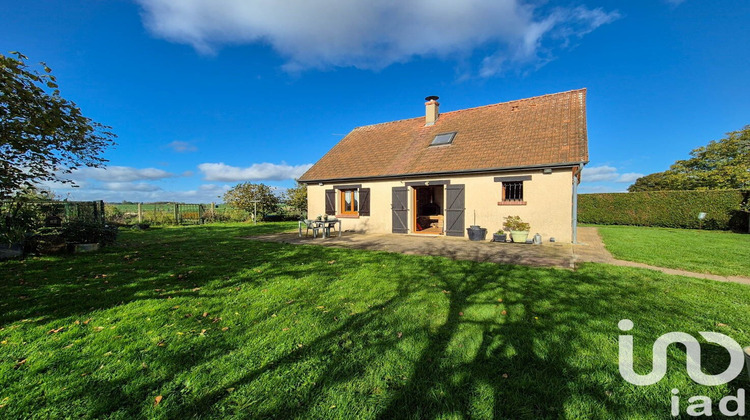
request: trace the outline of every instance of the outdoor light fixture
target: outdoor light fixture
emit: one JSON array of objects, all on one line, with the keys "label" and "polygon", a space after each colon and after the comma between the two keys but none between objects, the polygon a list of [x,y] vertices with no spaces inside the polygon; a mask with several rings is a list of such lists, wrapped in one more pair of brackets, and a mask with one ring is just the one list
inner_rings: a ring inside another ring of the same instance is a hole
[{"label": "outdoor light fixture", "polygon": [[550,168],[546,168],[543,170],[543,174],[552,174],[552,169]]}]

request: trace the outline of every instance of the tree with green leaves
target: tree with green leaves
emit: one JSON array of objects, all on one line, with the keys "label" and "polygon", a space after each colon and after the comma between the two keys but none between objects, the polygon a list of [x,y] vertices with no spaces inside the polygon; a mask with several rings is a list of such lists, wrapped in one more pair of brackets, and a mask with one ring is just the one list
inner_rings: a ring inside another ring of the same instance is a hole
[{"label": "tree with green leaves", "polygon": [[290,207],[301,212],[307,212],[307,185],[297,182],[295,187],[287,189],[284,195],[285,203]]},{"label": "tree with green leaves", "polygon": [[690,152],[691,158],[686,160],[679,160],[666,171],[652,174],[637,179],[635,183],[628,188],[629,192],[664,190],[734,189],[745,189],[750,188],[750,124],[740,130],[727,133],[727,137],[717,141],[712,141],[706,146],[697,148]]},{"label": "tree with green leaves", "polygon": [[26,63],[27,57],[17,52],[12,52],[13,57],[0,54],[0,200],[43,181],[73,182],[64,176],[81,167],[99,167],[107,161],[100,156],[106,148],[114,144],[115,135],[110,131],[110,127],[98,123],[84,116],[76,104],[63,98],[51,69],[44,63],[40,63],[44,72],[30,68]]},{"label": "tree with green leaves", "polygon": [[277,211],[279,204],[279,197],[275,195],[271,187],[261,183],[257,184],[246,182],[235,186],[224,194],[223,199],[225,203],[233,207],[247,211],[252,214],[256,205],[258,214],[262,217],[270,213]]}]

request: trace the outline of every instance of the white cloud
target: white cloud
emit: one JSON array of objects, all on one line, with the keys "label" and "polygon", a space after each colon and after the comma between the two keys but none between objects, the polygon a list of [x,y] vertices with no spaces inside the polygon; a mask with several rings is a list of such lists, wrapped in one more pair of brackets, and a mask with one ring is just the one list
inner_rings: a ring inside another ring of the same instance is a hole
[{"label": "white cloud", "polygon": [[127,192],[133,192],[137,191],[141,192],[150,191],[157,191],[161,190],[161,188],[153,184],[142,182],[138,183],[128,182],[109,182],[100,184],[92,188],[92,190],[116,191]]},{"label": "white cloud", "polygon": [[623,183],[633,183],[639,178],[644,176],[644,174],[638,173],[623,173],[625,174],[621,174],[617,179],[616,182]]},{"label": "white cloud", "polygon": [[263,43],[269,45],[286,59],[285,70],[296,71],[311,68],[350,67],[377,69],[418,56],[464,59],[479,48],[492,50],[485,57],[480,74],[486,76],[502,71],[508,63],[528,63],[536,60],[544,42],[549,41],[551,47],[565,45],[569,39],[579,37],[619,17],[618,13],[580,6],[573,8],[545,8],[530,0],[421,0],[403,1],[381,0],[362,1],[340,0],[287,0],[283,2],[259,0],[135,0],[141,5],[144,24],[154,35],[176,42],[189,44],[202,53],[213,53],[220,45]]},{"label": "white cloud", "polygon": [[618,177],[617,169],[610,166],[605,165],[597,167],[584,167],[582,174],[582,182],[590,182],[613,181],[617,179]]},{"label": "white cloud", "polygon": [[59,197],[85,201],[92,200],[103,200],[107,202],[118,203],[124,200],[134,202],[152,202],[157,201],[199,203],[221,202],[223,194],[231,188],[229,185],[203,184],[194,189],[186,190],[166,190],[155,186],[147,187],[140,187],[136,185],[134,189],[129,189],[124,186],[100,185],[93,188],[79,188],[55,189],[55,192]]},{"label": "white cloud", "polygon": [[298,178],[312,166],[312,164],[306,164],[293,166],[282,163],[280,164],[264,163],[254,164],[249,167],[244,168],[227,165],[223,163],[205,163],[198,165],[199,170],[203,173],[206,180],[211,181],[233,182],[240,181],[282,180]]},{"label": "white cloud", "polygon": [[176,152],[181,153],[194,152],[198,150],[197,146],[191,143],[183,141],[172,141],[165,146],[171,149]]},{"label": "white cloud", "polygon": [[72,178],[77,183],[84,180],[94,180],[106,182],[128,182],[144,180],[156,180],[177,176],[174,174],[160,169],[152,168],[146,168],[140,169],[131,167],[119,166],[108,166],[104,168],[81,168],[68,175],[62,175],[60,176]]},{"label": "white cloud", "polygon": [[622,184],[631,184],[644,175],[640,173],[630,172],[621,174],[616,167],[605,165],[594,167],[583,167],[581,186],[579,191],[583,193],[606,192],[620,192],[626,190]]}]

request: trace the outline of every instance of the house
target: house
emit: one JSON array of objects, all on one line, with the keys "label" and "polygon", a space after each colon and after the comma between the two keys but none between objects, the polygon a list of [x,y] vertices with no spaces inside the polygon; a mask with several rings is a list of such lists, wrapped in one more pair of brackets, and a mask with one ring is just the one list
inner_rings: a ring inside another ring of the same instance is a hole
[{"label": "house", "polygon": [[582,168],[588,161],[585,89],[580,89],[473,108],[441,113],[437,96],[426,97],[425,116],[355,128],[326,154],[299,179],[308,188],[308,214],[311,218],[326,214],[341,218],[344,230],[379,233],[467,236],[466,227],[476,224],[495,232],[502,228],[505,216],[518,215],[531,225],[530,235],[538,233],[546,240],[553,237],[559,242],[576,242],[577,191]]}]

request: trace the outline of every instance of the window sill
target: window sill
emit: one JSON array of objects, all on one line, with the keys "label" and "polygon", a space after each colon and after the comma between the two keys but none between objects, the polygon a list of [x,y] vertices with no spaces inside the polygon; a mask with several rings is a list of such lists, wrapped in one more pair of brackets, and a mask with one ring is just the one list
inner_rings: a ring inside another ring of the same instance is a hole
[{"label": "window sill", "polygon": [[514,205],[525,205],[528,203],[524,201],[502,201],[497,203],[499,206]]},{"label": "window sill", "polygon": [[338,218],[343,219],[358,219],[360,216],[357,214],[338,214],[334,217]]}]

